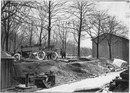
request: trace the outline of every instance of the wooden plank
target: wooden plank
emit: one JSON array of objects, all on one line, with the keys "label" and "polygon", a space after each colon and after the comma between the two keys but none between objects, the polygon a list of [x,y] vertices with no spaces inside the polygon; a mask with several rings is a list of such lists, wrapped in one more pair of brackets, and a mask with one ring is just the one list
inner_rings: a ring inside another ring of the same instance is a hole
[{"label": "wooden plank", "polygon": [[3,77],[3,60],[1,60],[1,77],[0,81],[1,79],[0,85],[1,83],[1,91],[3,87],[2,88],[3,84],[3,79],[2,81]]},{"label": "wooden plank", "polygon": [[10,74],[10,79],[9,77],[10,80],[10,86],[12,86],[12,82],[11,81],[13,81],[11,75],[13,74],[11,72],[12,68],[11,70],[12,65],[12,61],[11,60],[9,67],[10,72],[9,70]]},{"label": "wooden plank", "polygon": [[6,63],[4,59],[3,66],[3,72],[4,76],[3,74],[3,80],[1,81],[4,81],[3,86],[3,88],[7,87],[5,86],[6,80],[5,82],[6,78],[5,75],[6,77],[6,71],[5,67]]},{"label": "wooden plank", "polygon": [[2,68],[3,72],[3,79],[2,77],[3,85],[2,85],[4,89],[5,87],[5,73],[6,75],[5,70],[5,59],[3,62],[3,70]]},{"label": "wooden plank", "polygon": [[16,74],[13,62],[12,60],[11,64],[11,68],[10,66],[11,72],[11,85],[14,85],[15,83],[15,81],[13,79],[14,76],[17,77],[17,74]]},{"label": "wooden plank", "polygon": [[1,81],[2,81],[1,86],[3,90],[5,87],[5,60],[3,58],[2,62],[2,66],[0,67],[2,67],[1,72],[2,70],[2,74]]},{"label": "wooden plank", "polygon": [[[0,62],[0,76],[1,78],[1,73],[2,75],[1,70],[2,67],[1,64],[2,59]],[[2,79],[0,78],[0,92],[2,88],[1,86],[2,84]]]},{"label": "wooden plank", "polygon": [[7,60],[7,89],[9,86],[9,60]]},{"label": "wooden plank", "polygon": [[14,82],[13,77],[13,61],[11,61],[10,66],[10,78],[11,82],[10,80],[11,86],[13,85],[13,80]]},{"label": "wooden plank", "polygon": [[7,64],[8,68],[7,66],[8,70],[8,81],[7,79],[8,88],[12,86],[11,81],[12,81],[11,76],[11,71],[12,69],[11,68],[12,60],[8,60],[8,66]]},{"label": "wooden plank", "polygon": [[5,66],[5,72],[6,70],[5,79],[6,82],[5,83],[5,88],[7,88],[8,84],[7,86],[8,81],[7,83],[8,79],[8,70],[7,65],[7,61],[6,59]]},{"label": "wooden plank", "polygon": [[11,60],[9,61],[8,62],[8,74],[9,72],[8,77],[8,86],[11,87],[11,82],[10,73],[11,75],[10,70],[11,70],[10,67]]}]

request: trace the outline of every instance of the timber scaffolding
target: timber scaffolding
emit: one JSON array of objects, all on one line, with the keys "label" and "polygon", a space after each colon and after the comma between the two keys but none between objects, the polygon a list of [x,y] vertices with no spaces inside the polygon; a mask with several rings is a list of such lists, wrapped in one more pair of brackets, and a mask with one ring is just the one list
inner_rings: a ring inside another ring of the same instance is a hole
[{"label": "timber scaffolding", "polygon": [[0,78],[1,76],[0,82],[1,86],[0,84],[0,89],[1,91],[8,88],[13,87],[11,86],[15,85],[15,83],[13,79],[14,74],[13,71],[13,63],[14,57],[3,51],[1,51],[1,62],[0,63],[1,67],[0,72],[1,70]]}]

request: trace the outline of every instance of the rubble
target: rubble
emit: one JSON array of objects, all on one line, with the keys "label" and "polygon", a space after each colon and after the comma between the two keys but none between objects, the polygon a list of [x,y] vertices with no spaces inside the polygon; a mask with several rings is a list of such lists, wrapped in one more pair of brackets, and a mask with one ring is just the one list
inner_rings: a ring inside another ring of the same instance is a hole
[{"label": "rubble", "polygon": [[114,59],[113,64],[119,67],[124,68],[128,65],[128,62],[125,61],[121,59]]},{"label": "rubble", "polygon": [[120,77],[117,77],[110,82],[110,84],[109,91],[116,92],[129,92],[129,70],[128,69],[126,70],[121,73],[120,72]]}]

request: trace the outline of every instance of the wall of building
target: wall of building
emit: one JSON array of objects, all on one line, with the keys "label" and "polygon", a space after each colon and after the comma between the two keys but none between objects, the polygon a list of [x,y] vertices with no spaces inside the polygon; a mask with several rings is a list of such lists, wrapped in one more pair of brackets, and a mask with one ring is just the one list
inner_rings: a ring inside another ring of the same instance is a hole
[{"label": "wall of building", "polygon": [[122,50],[123,54],[123,60],[127,61],[129,64],[129,41],[122,39],[122,43],[123,51]]},{"label": "wall of building", "polygon": [[[115,37],[112,39],[112,43],[113,41],[111,48],[112,52],[111,50],[112,54],[112,58],[118,58],[122,59],[126,61],[129,61],[129,43],[127,39],[121,38],[117,36],[113,36]],[[108,44],[106,39],[104,39],[99,45],[99,57],[102,57],[109,58],[109,49]],[[97,55],[97,48],[95,43],[93,41],[92,46],[92,55],[95,59]]]},{"label": "wall of building", "polygon": [[95,58],[97,54],[97,53],[96,50],[97,52],[96,45],[93,41],[92,44],[92,57],[94,57]]},{"label": "wall of building", "polygon": [[106,39],[102,41],[99,45],[99,57],[102,57],[109,58],[109,53],[107,40]]},{"label": "wall of building", "polygon": [[123,55],[122,50],[123,49],[122,46],[122,39],[117,37],[118,38],[112,39],[114,40],[112,46],[112,58],[118,58],[123,59]]},{"label": "wall of building", "polygon": [[[109,54],[107,40],[105,38],[103,41],[99,43],[99,57],[102,57],[109,58]],[[95,59],[97,56],[97,46],[93,41],[92,43],[92,55]]]}]

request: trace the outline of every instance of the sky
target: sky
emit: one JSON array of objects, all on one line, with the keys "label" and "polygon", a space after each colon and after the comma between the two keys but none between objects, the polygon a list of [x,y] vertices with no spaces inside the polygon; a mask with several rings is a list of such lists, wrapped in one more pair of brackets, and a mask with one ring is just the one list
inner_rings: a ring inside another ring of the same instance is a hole
[{"label": "sky", "polygon": [[[102,2],[97,2],[96,5],[96,9],[99,10],[108,10],[108,14],[113,15],[111,16],[116,16],[117,20],[122,22],[123,24],[128,26],[129,27],[130,27],[129,22],[130,24],[129,19],[130,21],[130,3],[119,1],[108,1],[110,2],[106,1],[100,1]],[[90,38],[88,38],[81,41],[81,47],[87,47],[92,48],[92,42]]]}]

